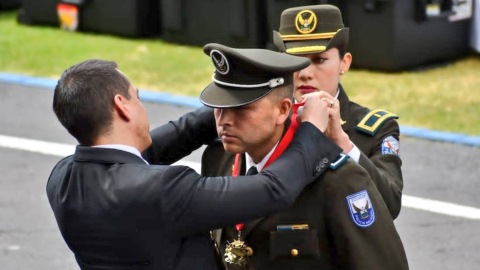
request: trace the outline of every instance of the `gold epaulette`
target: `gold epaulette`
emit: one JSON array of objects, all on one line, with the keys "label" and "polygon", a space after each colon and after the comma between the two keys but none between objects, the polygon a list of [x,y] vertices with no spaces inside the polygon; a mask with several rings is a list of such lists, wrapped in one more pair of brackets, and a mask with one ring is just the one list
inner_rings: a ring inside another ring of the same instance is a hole
[{"label": "gold epaulette", "polygon": [[356,127],[356,129],[363,132],[373,136],[387,120],[392,119],[398,119],[398,116],[394,114],[381,109],[377,109],[369,112],[360,122]]}]

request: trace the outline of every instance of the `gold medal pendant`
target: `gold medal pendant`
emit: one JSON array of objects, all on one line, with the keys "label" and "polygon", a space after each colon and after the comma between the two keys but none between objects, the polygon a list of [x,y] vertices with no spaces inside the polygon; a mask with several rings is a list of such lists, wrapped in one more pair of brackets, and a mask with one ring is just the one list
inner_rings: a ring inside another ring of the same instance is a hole
[{"label": "gold medal pendant", "polygon": [[232,264],[235,264],[243,266],[247,264],[247,261],[248,257],[253,255],[253,250],[245,244],[245,242],[241,240],[240,234],[239,230],[238,240],[234,240],[233,242],[227,244],[224,257],[225,257],[225,262]]},{"label": "gold medal pendant", "polygon": [[249,256],[253,255],[253,251],[250,247],[246,246],[245,241],[235,240],[234,241],[230,243],[226,246],[225,255],[225,262],[233,264],[241,265],[242,266],[246,265],[247,261],[247,256]]}]

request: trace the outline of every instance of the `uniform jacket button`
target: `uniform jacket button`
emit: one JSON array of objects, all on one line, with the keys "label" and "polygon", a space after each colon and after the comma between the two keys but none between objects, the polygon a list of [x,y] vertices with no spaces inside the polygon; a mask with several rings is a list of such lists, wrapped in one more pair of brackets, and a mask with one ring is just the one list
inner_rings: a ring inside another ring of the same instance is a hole
[{"label": "uniform jacket button", "polygon": [[297,249],[292,249],[291,251],[291,255],[294,257],[298,256],[299,253]]},{"label": "uniform jacket button", "polygon": [[326,158],[325,157],[322,161],[324,162],[322,163],[326,163],[325,164],[329,162],[330,161]]}]

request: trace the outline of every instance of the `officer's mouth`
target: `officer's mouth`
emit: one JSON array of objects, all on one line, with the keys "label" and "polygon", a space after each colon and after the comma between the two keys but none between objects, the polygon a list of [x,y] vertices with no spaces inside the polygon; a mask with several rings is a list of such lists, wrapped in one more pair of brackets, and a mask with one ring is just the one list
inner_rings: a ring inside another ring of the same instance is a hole
[{"label": "officer's mouth", "polygon": [[298,92],[299,90],[302,94],[306,94],[310,93],[319,91],[315,87],[308,85],[302,85],[297,88]]},{"label": "officer's mouth", "polygon": [[223,143],[228,143],[233,141],[237,139],[237,137],[232,135],[228,133],[221,133],[220,138]]}]

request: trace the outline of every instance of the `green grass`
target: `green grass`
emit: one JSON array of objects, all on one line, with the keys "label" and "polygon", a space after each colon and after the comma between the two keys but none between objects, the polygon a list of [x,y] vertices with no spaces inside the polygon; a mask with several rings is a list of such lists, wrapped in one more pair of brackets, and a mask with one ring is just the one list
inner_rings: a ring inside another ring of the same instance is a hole
[{"label": "green grass", "polygon": [[[16,24],[16,12],[0,13],[0,71],[52,78],[58,78],[65,69],[81,61],[91,58],[97,58],[116,61],[121,69],[132,81],[136,86],[141,88],[197,97],[204,87],[210,83],[213,70],[209,57],[205,56],[200,48],[166,43],[158,39],[126,39],[118,37],[85,33],[72,33],[49,27],[32,27]],[[361,70],[351,70],[342,78],[342,82],[352,100],[371,108],[382,108],[398,114],[400,124],[475,135],[480,135],[480,120],[478,114],[480,110],[480,56],[474,55],[456,62],[450,65],[425,71],[393,73],[384,73]]]}]

